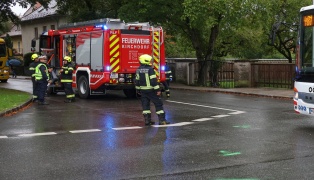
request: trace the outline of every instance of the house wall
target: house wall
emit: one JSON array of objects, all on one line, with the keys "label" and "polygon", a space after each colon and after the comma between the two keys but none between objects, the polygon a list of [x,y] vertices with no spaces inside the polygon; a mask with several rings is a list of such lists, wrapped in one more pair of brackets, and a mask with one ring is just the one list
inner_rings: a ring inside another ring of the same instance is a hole
[{"label": "house wall", "polygon": [[12,35],[11,40],[13,44],[13,50],[14,48],[15,52],[12,52],[18,54],[23,54],[23,47],[22,40],[22,36],[13,36]]},{"label": "house wall", "polygon": [[22,21],[21,23],[23,48],[23,53],[25,54],[31,52],[31,42],[35,37],[35,28],[39,29],[38,30],[38,37],[36,40],[36,47],[35,51],[39,52],[39,37],[43,32],[44,34],[43,27],[46,26],[47,30],[51,29],[51,26],[54,25],[55,29],[57,29],[59,25],[66,23],[67,21],[66,17],[60,17],[48,16],[48,17],[26,21]]}]

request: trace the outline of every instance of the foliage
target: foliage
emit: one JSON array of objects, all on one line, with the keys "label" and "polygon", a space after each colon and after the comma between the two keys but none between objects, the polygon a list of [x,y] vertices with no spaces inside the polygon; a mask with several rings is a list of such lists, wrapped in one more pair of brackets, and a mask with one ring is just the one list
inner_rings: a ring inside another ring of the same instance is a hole
[{"label": "foliage", "polygon": [[[120,18],[126,22],[135,21],[150,22],[155,25],[162,25],[167,35],[166,42],[166,49],[167,57],[197,57],[200,66],[198,84],[205,85],[208,70],[213,71],[210,67],[208,61],[213,60],[222,59],[227,56],[242,58],[251,58],[278,57],[278,52],[280,53],[279,57],[283,57],[291,60],[295,56],[292,51],[295,45],[296,33],[294,28],[297,23],[299,10],[301,6],[310,5],[312,1],[308,0],[301,1],[297,0],[270,0],[272,1],[258,0],[251,1],[243,0],[235,0],[231,1],[219,0],[156,0],[152,1],[142,0],[66,0],[56,0],[58,5],[59,13],[68,15],[70,21],[75,22],[109,17],[112,18]],[[269,46],[269,36],[274,40],[273,46]],[[279,28],[275,28],[275,33],[269,33],[273,30],[274,24],[278,24]],[[48,4],[50,0],[41,0],[40,3]],[[28,0],[24,2],[34,4],[36,0]],[[14,3],[10,1],[5,1],[6,6]],[[3,11],[1,15],[7,12]]]},{"label": "foliage", "polygon": [[39,54],[39,52],[36,52],[32,53],[34,52],[30,52],[25,54],[24,55],[23,60],[24,62],[24,66],[29,66],[29,65],[32,61],[31,56],[35,53]]},{"label": "foliage", "polygon": [[118,16],[117,11],[120,6],[121,6],[120,1],[116,0],[109,0],[105,1],[97,0],[66,0],[68,1],[61,0],[57,0],[58,7],[58,11],[60,14],[69,15],[70,19],[71,22],[75,22],[91,20],[105,18],[117,18]]},{"label": "foliage", "polygon": [[11,22],[15,24],[18,24],[20,20],[17,14],[14,13],[11,9],[12,6],[18,5],[24,8],[27,8],[27,5],[33,5],[37,2],[41,3],[46,8],[51,0],[1,0],[0,7],[0,30],[1,34],[2,34],[9,31],[10,27],[8,26],[7,22]]},{"label": "foliage", "polygon": [[13,43],[9,34],[6,34],[6,37],[4,38],[5,40],[6,46],[11,49],[13,49]]},{"label": "foliage", "polygon": [[280,0],[282,1],[277,1],[271,4],[267,9],[271,19],[270,21],[272,26],[268,33],[269,39],[269,45],[272,46],[286,58],[290,61],[288,62],[292,64],[292,60],[294,57],[293,53],[296,46],[296,40],[298,27],[299,23],[298,24],[299,18],[299,10],[302,6],[306,6],[311,4],[310,0],[299,1],[293,0]]}]

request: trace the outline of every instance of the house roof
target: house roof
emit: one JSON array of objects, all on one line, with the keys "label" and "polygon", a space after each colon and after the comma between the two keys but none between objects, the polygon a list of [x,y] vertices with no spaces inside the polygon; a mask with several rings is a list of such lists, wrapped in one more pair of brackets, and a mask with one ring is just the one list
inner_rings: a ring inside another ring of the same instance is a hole
[{"label": "house roof", "polygon": [[8,35],[12,37],[17,36],[21,36],[22,35],[21,28],[20,30],[19,25],[13,25],[10,31],[11,32],[4,33],[6,34],[1,35],[1,37],[6,37],[7,34],[10,34]]},{"label": "house roof", "polygon": [[54,0],[52,0],[49,4],[47,9],[46,9],[42,6],[37,4],[33,7],[31,7],[29,8],[33,11],[31,12],[28,10],[21,19],[22,23],[23,21],[27,21],[42,18],[53,15],[57,14],[56,9],[57,11],[57,2]]}]

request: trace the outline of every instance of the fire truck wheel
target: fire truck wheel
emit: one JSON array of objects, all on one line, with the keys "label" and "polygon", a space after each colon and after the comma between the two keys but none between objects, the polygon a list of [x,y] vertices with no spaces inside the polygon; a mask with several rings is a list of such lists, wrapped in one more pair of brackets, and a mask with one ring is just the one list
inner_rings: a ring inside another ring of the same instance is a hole
[{"label": "fire truck wheel", "polygon": [[134,89],[123,89],[124,94],[129,98],[136,98],[136,90]]},{"label": "fire truck wheel", "polygon": [[90,94],[90,90],[88,81],[86,76],[81,76],[78,81],[78,92],[80,97],[85,99],[89,97],[90,96],[89,92]]},{"label": "fire truck wheel", "polygon": [[0,81],[6,83],[8,81],[6,80],[2,80]]}]

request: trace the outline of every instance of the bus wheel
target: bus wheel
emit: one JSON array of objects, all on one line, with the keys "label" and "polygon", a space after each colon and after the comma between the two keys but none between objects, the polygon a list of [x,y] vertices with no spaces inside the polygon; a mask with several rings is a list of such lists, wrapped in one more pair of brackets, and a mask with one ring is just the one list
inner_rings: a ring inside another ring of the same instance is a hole
[{"label": "bus wheel", "polygon": [[90,89],[87,77],[85,76],[81,76],[78,81],[78,93],[81,98],[86,99],[90,96]]},{"label": "bus wheel", "polygon": [[135,98],[136,96],[136,89],[123,89],[124,94],[129,98]]}]

